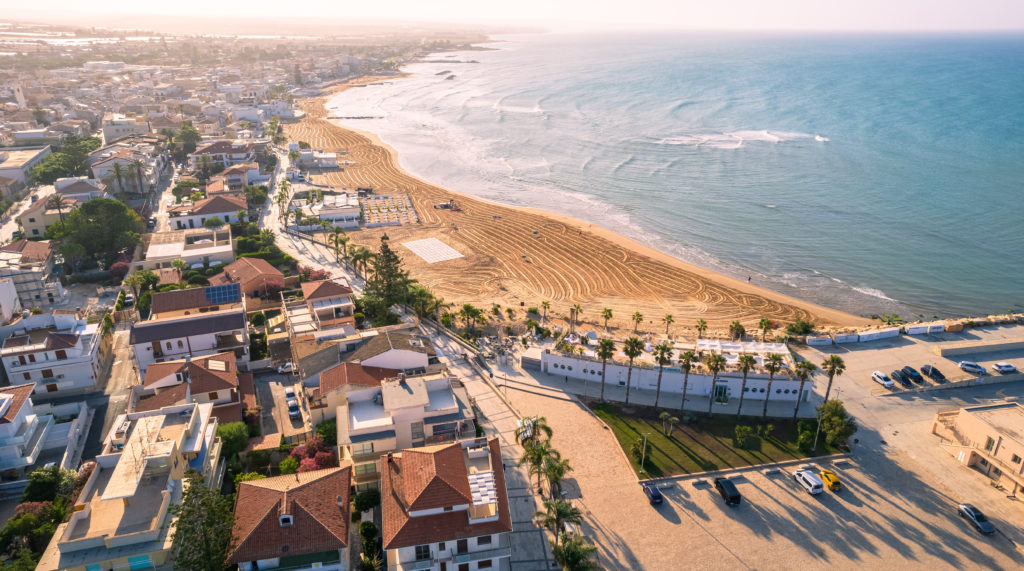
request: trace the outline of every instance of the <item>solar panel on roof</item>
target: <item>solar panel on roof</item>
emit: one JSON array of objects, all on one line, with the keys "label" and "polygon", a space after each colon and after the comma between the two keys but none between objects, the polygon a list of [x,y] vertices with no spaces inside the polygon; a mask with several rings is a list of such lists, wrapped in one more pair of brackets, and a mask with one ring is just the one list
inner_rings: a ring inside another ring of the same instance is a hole
[{"label": "solar panel on roof", "polygon": [[205,292],[207,299],[211,305],[226,303],[240,302],[241,298],[240,284],[236,283],[231,284],[206,287]]}]

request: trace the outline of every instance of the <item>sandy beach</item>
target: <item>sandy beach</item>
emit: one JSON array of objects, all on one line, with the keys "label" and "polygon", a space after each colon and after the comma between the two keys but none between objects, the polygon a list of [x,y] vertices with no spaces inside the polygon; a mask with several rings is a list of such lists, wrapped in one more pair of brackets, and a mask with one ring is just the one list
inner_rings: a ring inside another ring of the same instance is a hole
[{"label": "sandy beach", "polygon": [[[300,122],[283,126],[290,141],[307,141],[314,148],[340,152],[339,162],[351,161],[342,171],[313,174],[314,182],[351,190],[357,187],[373,187],[375,194],[408,194],[418,213],[421,224],[368,229],[351,232],[351,243],[376,250],[380,236],[386,232],[413,276],[450,303],[471,303],[484,306],[499,302],[503,307],[538,306],[544,299],[552,302],[549,316],[566,315],[573,303],[582,305],[581,321],[603,326],[602,308],[613,309],[612,327],[633,329],[630,318],[637,310],[645,316],[640,331],[664,334],[663,315],[673,314],[672,335],[687,332],[699,318],[709,322],[709,333],[724,332],[731,321],[740,320],[752,333],[763,316],[783,324],[802,318],[824,326],[854,326],[868,323],[867,319],[795,299],[684,262],[595,225],[543,211],[502,205],[445,189],[411,175],[400,168],[396,151],[371,133],[350,129],[327,119],[326,100],[344,86],[333,87],[322,96],[300,102],[307,116]],[[463,254],[463,258],[430,264],[399,244],[425,238],[436,238]],[[455,199],[461,212],[433,208],[435,204]],[[359,83],[370,83],[381,78],[361,78]]]}]

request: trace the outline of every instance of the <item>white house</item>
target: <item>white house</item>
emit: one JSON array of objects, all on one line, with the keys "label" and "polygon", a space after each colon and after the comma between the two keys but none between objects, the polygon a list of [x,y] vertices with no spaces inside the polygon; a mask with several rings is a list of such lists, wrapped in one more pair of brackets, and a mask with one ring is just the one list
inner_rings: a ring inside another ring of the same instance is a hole
[{"label": "white house", "polygon": [[173,260],[182,259],[192,268],[201,268],[207,265],[228,264],[234,261],[233,241],[229,227],[225,226],[219,229],[202,228],[147,234],[137,248],[134,266],[136,270],[143,269],[154,270],[173,267]]},{"label": "white house", "polygon": [[390,569],[402,570],[505,569],[510,569],[510,536],[512,525],[499,441],[479,439],[403,451],[382,457],[382,540]]},{"label": "white house", "polygon": [[183,359],[190,356],[194,358],[231,351],[240,363],[249,363],[249,346],[248,327],[244,310],[231,310],[181,317],[152,320],[133,324],[129,338],[140,373],[144,374],[150,364]]},{"label": "white house", "polygon": [[213,413],[223,423],[242,420],[241,399],[239,388],[239,375],[236,365],[236,357],[232,351],[204,357],[190,358],[160,363],[152,363],[147,368],[142,384],[132,387],[134,398],[130,399],[131,410],[136,411],[157,409],[166,406],[191,402],[202,403],[212,403],[215,407]]},{"label": "white house", "polygon": [[53,424],[53,416],[35,414],[31,397],[35,387],[34,383],[29,383],[0,388],[0,471],[7,472],[12,470],[21,471],[35,463],[43,449],[47,434]]},{"label": "white house", "polygon": [[202,228],[207,219],[218,218],[224,223],[240,222],[238,212],[247,210],[246,198],[241,197],[219,195],[193,202],[188,201],[168,209],[169,223],[174,230]]},{"label": "white house", "polygon": [[23,239],[0,247],[0,278],[9,278],[13,281],[22,308],[45,307],[64,301],[64,289],[58,278],[54,244],[47,240],[33,241]]},{"label": "white house", "polygon": [[223,169],[233,165],[254,162],[255,158],[255,144],[236,141],[221,140],[208,143],[201,146],[189,156],[189,166],[194,171],[199,169],[202,165],[204,155],[213,163]]},{"label": "white house", "polygon": [[338,168],[338,159],[336,153],[323,151],[318,149],[304,149],[299,151],[298,166],[305,168],[314,168],[319,169],[334,168]]},{"label": "white house", "polygon": [[0,278],[0,316],[3,324],[9,323],[15,315],[21,313],[22,308],[13,279],[9,277]]},{"label": "white house", "polygon": [[95,388],[100,376],[100,339],[99,324],[89,324],[73,312],[54,312],[49,314],[31,316],[17,323],[12,335],[4,340],[0,353],[8,378],[13,382],[25,383],[32,382],[36,387],[36,394],[82,392]]},{"label": "white house", "polygon": [[0,149],[0,176],[15,180],[24,185],[32,183],[32,169],[43,162],[51,152],[51,148],[47,146],[39,147],[9,147]]},{"label": "white house", "polygon": [[425,373],[430,365],[437,362],[436,352],[429,340],[424,337],[396,331],[382,331],[376,336],[371,338],[364,344],[343,359],[348,362],[357,362],[367,366],[395,369],[400,370],[410,375],[415,374]]}]

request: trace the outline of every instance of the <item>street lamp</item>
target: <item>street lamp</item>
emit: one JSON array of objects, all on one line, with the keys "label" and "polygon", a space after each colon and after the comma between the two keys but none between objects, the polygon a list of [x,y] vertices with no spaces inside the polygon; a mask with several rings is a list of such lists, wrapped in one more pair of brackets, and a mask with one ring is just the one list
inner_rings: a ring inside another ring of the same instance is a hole
[{"label": "street lamp", "polygon": [[647,437],[650,432],[643,433],[642,456],[641,460],[640,467],[641,472],[645,472],[645,461],[647,445]]}]

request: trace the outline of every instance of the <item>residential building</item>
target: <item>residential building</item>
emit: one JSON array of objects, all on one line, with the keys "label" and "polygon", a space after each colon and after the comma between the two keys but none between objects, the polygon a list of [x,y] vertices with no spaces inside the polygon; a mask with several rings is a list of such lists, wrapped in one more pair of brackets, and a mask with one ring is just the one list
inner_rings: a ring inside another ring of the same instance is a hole
[{"label": "residential building", "polygon": [[314,424],[337,416],[337,408],[347,403],[346,396],[349,391],[379,388],[385,379],[397,378],[401,370],[364,366],[357,363],[338,363],[317,374],[313,386],[304,385],[308,398],[311,417]]},{"label": "residential building", "polygon": [[228,191],[242,191],[245,186],[266,182],[270,177],[261,175],[258,163],[253,162],[249,163],[243,163],[228,167],[218,175],[224,179]]},{"label": "residential building", "polygon": [[241,258],[227,265],[222,272],[210,277],[210,284],[214,286],[218,285],[235,284],[239,285],[244,296],[249,299],[257,298],[267,291],[268,287],[280,290],[283,286],[285,277],[282,272],[264,260],[257,258]]},{"label": "residential building", "polygon": [[438,364],[436,352],[428,338],[399,331],[381,330],[378,335],[369,338],[365,343],[342,360],[349,362],[356,362],[369,366],[398,369],[409,375],[420,374],[436,368],[430,366]]},{"label": "residential building", "polygon": [[83,176],[81,177],[70,177],[57,179],[54,184],[55,192],[66,198],[84,202],[96,198],[107,197],[106,186],[100,179],[93,179]]},{"label": "residential building", "polygon": [[32,169],[43,162],[51,152],[50,146],[37,146],[35,147],[9,147],[0,149],[0,177],[11,179],[25,186],[33,184]]},{"label": "residential building", "polygon": [[312,337],[322,341],[334,338],[348,337],[355,334],[355,305],[352,297],[353,291],[346,281],[340,278],[335,280],[327,280],[302,283],[303,300],[286,300],[284,307],[290,336],[294,339],[307,339]]},{"label": "residential building", "polygon": [[60,147],[66,135],[64,132],[45,128],[39,129],[28,129],[14,132],[14,145],[19,146],[38,146],[47,145]]},{"label": "residential building", "polygon": [[144,117],[131,116],[115,113],[111,113],[104,116],[101,125],[104,144],[108,144],[115,140],[127,135],[136,134],[147,134],[151,132],[150,126]]},{"label": "residential building", "polygon": [[63,301],[64,290],[56,272],[55,249],[49,240],[31,241],[23,239],[0,247],[0,278],[11,278],[18,293],[20,303],[23,308],[46,307]]},{"label": "residential building", "polygon": [[248,327],[244,310],[235,310],[212,312],[207,314],[146,321],[133,324],[129,338],[140,373],[144,374],[149,364],[183,359],[189,356],[193,358],[232,351],[240,363],[249,363],[248,351],[249,347]]},{"label": "residential building", "polygon": [[53,424],[53,417],[48,415],[37,415],[34,411],[31,395],[35,389],[34,382],[12,386],[0,387],[0,471],[6,474],[13,470],[23,474],[26,467],[34,465],[44,448],[44,443],[48,432]]},{"label": "residential building", "polygon": [[244,197],[226,196],[220,195],[200,200],[195,202],[187,201],[168,209],[168,222],[172,229],[187,229],[202,228],[207,219],[218,218],[225,223],[240,222],[238,212],[247,212],[247,204]]},{"label": "residential building", "polygon": [[226,226],[218,229],[201,228],[188,230],[177,230],[147,234],[143,238],[136,250],[135,269],[147,269],[154,270],[173,267],[173,261],[179,259],[184,260],[190,268],[197,269],[219,264],[227,264],[235,260],[230,228]]},{"label": "residential building", "polygon": [[[320,374],[321,392],[315,390],[311,405],[323,419],[337,418],[338,444],[341,458],[354,462],[354,484],[357,490],[377,487],[381,455],[390,451],[454,441],[463,436],[475,434],[474,414],[468,395],[460,381],[445,374],[414,377],[397,376],[379,381],[379,385],[372,385],[378,375],[364,369],[362,376],[349,368],[338,371],[336,367]],[[349,386],[341,390],[331,387],[339,380],[335,378],[344,371]],[[341,403],[332,410],[330,403]]]},{"label": "residential building", "polygon": [[449,570],[510,569],[510,534],[513,529],[499,443],[497,439],[480,439],[403,451],[382,457],[382,539],[389,571],[420,570]]},{"label": "residential building", "polygon": [[304,149],[299,151],[298,165],[302,168],[312,168],[317,169],[338,168],[338,158],[336,153],[323,151],[318,149]]},{"label": "residential building", "polygon": [[253,571],[257,569],[321,570],[342,571],[347,570],[350,511],[349,506],[351,467],[344,464],[340,467],[330,468],[243,482],[239,485],[234,507],[235,521],[232,546],[228,555],[228,563],[236,563],[241,571]]},{"label": "residential building", "polygon": [[52,207],[49,199],[38,200],[30,205],[16,219],[21,226],[26,237],[41,238],[45,236],[46,231],[50,226],[60,223],[69,213],[80,205],[76,199],[65,198],[60,209]]},{"label": "residential building", "polygon": [[37,568],[82,571],[113,569],[147,569],[167,564],[170,556],[173,524],[177,518],[169,511],[170,505],[181,505],[185,485],[184,476],[189,467],[201,473],[210,487],[219,488],[223,473],[219,461],[221,443],[216,436],[217,420],[212,415],[213,405],[192,403],[149,411],[118,415],[104,441],[102,451],[96,458],[96,466],[75,502],[69,522],[59,525]]},{"label": "residential building", "polygon": [[8,379],[14,382],[35,382],[37,395],[56,393],[64,394],[89,391],[95,388],[101,376],[99,323],[90,324],[73,312],[53,312],[49,314],[30,316],[17,323],[14,334],[4,340],[0,354]]},{"label": "residential building", "polygon": [[0,176],[0,196],[10,199],[16,193],[25,188],[25,183],[15,179],[4,176]]},{"label": "residential building", "polygon": [[206,313],[216,311],[238,309],[244,309],[243,298],[238,284],[228,284],[224,286],[212,286],[174,290],[153,294],[150,308],[151,314],[150,319],[160,319]]},{"label": "residential building", "polygon": [[13,279],[9,277],[0,278],[0,318],[5,325],[11,322],[14,317],[21,314],[22,308],[15,284]]},{"label": "residential building", "polygon": [[199,170],[202,165],[204,156],[209,157],[210,161],[220,170],[235,165],[254,162],[255,158],[255,144],[222,140],[208,143],[197,148],[195,152],[189,155],[189,166],[194,171]]},{"label": "residential building", "polygon": [[[356,195],[352,194],[325,194],[320,201],[310,203],[304,200],[297,200],[293,202],[293,209],[297,208],[301,210],[307,219],[316,218],[320,220],[329,222],[334,226],[345,228],[357,228],[362,220],[362,208]],[[309,223],[305,223],[302,228],[307,227]]]},{"label": "residential building", "polygon": [[1013,496],[1024,487],[1024,405],[1014,402],[967,407],[954,411],[937,413],[933,431],[947,440],[945,447],[962,465],[972,468],[1002,486]]},{"label": "residential building", "polygon": [[212,414],[222,423],[241,421],[243,416],[243,408],[240,387],[240,375],[237,369],[235,355],[232,351],[204,357],[183,359],[151,364],[147,367],[142,384],[132,387],[133,393],[132,406],[134,411],[153,410],[176,404],[195,403],[211,403],[215,406]]}]

